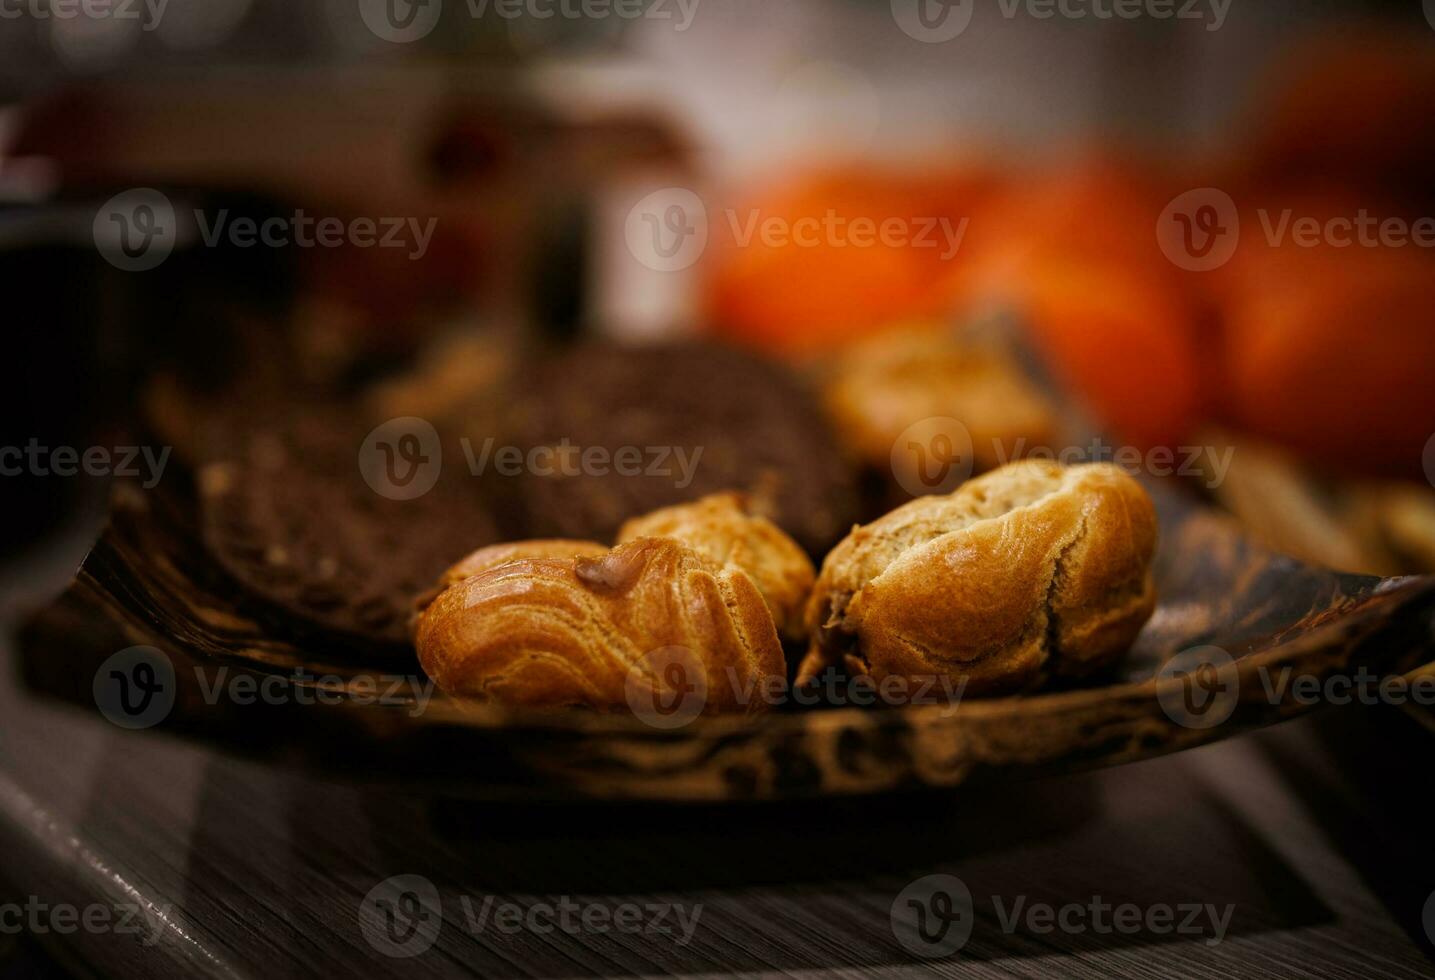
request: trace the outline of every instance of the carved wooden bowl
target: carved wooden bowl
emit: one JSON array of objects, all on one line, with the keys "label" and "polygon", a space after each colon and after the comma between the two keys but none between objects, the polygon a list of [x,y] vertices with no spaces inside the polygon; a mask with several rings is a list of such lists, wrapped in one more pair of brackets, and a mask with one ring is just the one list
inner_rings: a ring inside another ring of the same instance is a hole
[{"label": "carved wooden bowl", "polygon": [[[783,798],[874,793],[1121,763],[1183,749],[1282,720],[1324,703],[1323,692],[1349,690],[1332,679],[1402,676],[1435,658],[1435,578],[1383,579],[1337,574],[1265,552],[1242,537],[1230,521],[1186,499],[1177,488],[1151,487],[1162,522],[1157,568],[1160,604],[1119,673],[1081,687],[949,705],[872,709],[777,710],[758,716],[699,718],[673,730],[656,729],[629,715],[570,712],[532,715],[475,706],[437,695],[419,712],[417,703],[375,704],[358,685],[376,673],[418,675],[417,664],[405,658],[382,662],[353,649],[282,639],[215,574],[180,503],[157,494],[119,494],[108,526],[66,597],[26,631],[26,672],[35,686],[96,704],[90,690],[97,665],[124,644],[153,644],[172,661],[179,693],[175,706],[157,727],[222,739],[231,747],[369,780],[390,781],[458,796],[525,799],[588,797],[684,801]],[[204,677],[276,674],[324,693],[333,704],[236,704],[205,697]],[[97,609],[119,634],[100,629]]]}]

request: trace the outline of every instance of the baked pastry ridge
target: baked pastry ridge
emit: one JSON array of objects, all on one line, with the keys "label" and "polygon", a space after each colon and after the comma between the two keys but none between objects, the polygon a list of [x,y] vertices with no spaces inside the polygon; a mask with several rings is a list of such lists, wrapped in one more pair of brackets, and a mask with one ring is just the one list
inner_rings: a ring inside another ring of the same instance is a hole
[{"label": "baked pastry ridge", "polygon": [[645,659],[656,651],[681,647],[705,673],[704,712],[760,710],[762,699],[748,696],[753,682],[784,674],[783,657],[772,618],[751,577],[733,566],[724,567],[673,538],[639,538],[597,556],[521,558],[486,568],[445,589],[418,618],[415,641],[422,667],[444,691],[507,704],[534,707],[583,706],[600,709],[623,708],[631,673],[646,671]]},{"label": "baked pastry ridge", "polygon": [[1155,593],[1150,567],[1158,534],[1153,504],[1138,482],[1111,464],[1061,465],[1044,460],[1009,464],[963,485],[950,495],[915,499],[872,523],[855,529],[826,559],[808,605],[807,620],[814,642],[797,678],[801,684],[835,663],[875,678],[949,676],[966,679],[965,694],[998,694],[1029,689],[1051,676],[1081,676],[1111,665],[1124,653],[1154,609]]},{"label": "baked pastry ridge", "polygon": [[626,522],[619,530],[619,545],[639,537],[663,536],[678,539],[721,565],[734,565],[750,575],[767,604],[780,634],[799,641],[807,635],[802,614],[817,573],[803,549],[769,519],[756,513],[748,496],[734,492],[711,494],[696,501],[663,508]]}]

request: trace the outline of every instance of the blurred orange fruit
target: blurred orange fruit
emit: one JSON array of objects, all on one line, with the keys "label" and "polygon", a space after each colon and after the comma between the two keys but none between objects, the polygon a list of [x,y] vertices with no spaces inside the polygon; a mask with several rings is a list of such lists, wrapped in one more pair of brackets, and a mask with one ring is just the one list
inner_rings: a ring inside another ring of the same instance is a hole
[{"label": "blurred orange fruit", "polygon": [[1156,237],[1157,222],[1165,206],[1179,190],[1161,171],[1141,171],[1104,160],[1085,159],[1052,171],[1027,175],[992,197],[973,220],[966,245],[969,265],[979,267],[981,286],[997,293],[1032,265],[1048,259],[1114,262],[1138,269],[1145,274],[1176,280],[1178,272],[1163,256]]},{"label": "blurred orange fruit", "polygon": [[961,260],[968,217],[995,181],[980,171],[955,168],[942,172],[900,173],[851,168],[801,176],[721,210],[712,225],[705,289],[707,310],[714,329],[735,340],[775,352],[800,355],[821,352],[901,321],[941,312],[943,280]]},{"label": "blurred orange fruit", "polygon": [[1430,365],[1435,362],[1435,258],[1411,248],[1338,247],[1325,243],[1313,248],[1264,249],[1247,256],[1225,305],[1224,339],[1225,415],[1251,432],[1280,441],[1333,468],[1412,475],[1420,473],[1422,449],[1435,431],[1435,387],[1430,380]]},{"label": "blurred orange fruit", "polygon": [[1191,307],[1157,278],[1132,272],[1116,262],[1072,260],[1047,259],[1032,267],[1017,306],[1055,375],[1077,396],[1109,434],[1143,448],[1176,444],[1190,433],[1202,408],[1201,375]]},{"label": "blurred orange fruit", "polygon": [[1106,161],[1087,160],[1046,175],[1034,176],[991,200],[972,223],[967,267],[952,296],[957,307],[1008,309],[1023,320],[1054,371],[1107,432],[1142,447],[1176,443],[1191,429],[1200,414],[1202,365],[1199,355],[1197,308],[1186,275],[1162,254],[1156,235],[1158,218],[1171,197],[1159,171],[1141,172]]},{"label": "blurred orange fruit", "polygon": [[1323,34],[1295,46],[1276,62],[1268,81],[1259,88],[1269,94],[1253,110],[1251,146],[1245,171],[1253,180],[1289,184],[1292,180],[1340,178],[1374,186],[1397,183],[1416,193],[1427,191],[1430,172],[1435,166],[1435,82],[1435,47],[1424,40],[1381,33],[1344,30],[1337,34]]}]

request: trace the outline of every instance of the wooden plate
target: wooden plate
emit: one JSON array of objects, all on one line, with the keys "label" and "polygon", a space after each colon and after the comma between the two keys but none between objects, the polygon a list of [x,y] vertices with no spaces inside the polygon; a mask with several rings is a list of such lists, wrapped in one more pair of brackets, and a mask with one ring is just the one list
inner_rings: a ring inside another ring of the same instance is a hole
[{"label": "wooden plate", "polygon": [[[1120,672],[1093,686],[1014,697],[905,708],[780,709],[758,717],[702,718],[664,731],[629,716],[580,713],[529,715],[472,706],[438,695],[421,705],[403,688],[380,705],[373,677],[419,678],[417,665],[405,657],[382,663],[324,642],[287,640],[242,603],[200,550],[183,494],[118,493],[108,526],[64,599],[34,622],[23,638],[27,677],[35,687],[96,706],[95,671],[121,644],[153,644],[173,667],[178,697],[157,727],[222,739],[236,750],[270,755],[331,772],[481,798],[618,798],[681,801],[784,798],[883,792],[1126,762],[1190,747],[1285,719],[1331,700],[1373,691],[1377,678],[1404,674],[1435,658],[1435,578],[1381,579],[1333,573],[1265,552],[1241,537],[1230,521],[1187,500],[1177,489],[1152,486],[1163,528],[1156,571],[1161,603]],[[217,683],[240,676],[284,678],[270,686],[282,696],[246,705],[212,694]],[[1336,680],[1362,678],[1353,689]]]}]

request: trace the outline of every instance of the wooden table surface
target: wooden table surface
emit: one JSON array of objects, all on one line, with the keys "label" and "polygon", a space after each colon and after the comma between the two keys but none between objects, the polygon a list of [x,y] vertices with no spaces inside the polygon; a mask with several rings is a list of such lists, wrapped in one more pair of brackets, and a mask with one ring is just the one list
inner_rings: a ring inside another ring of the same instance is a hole
[{"label": "wooden table surface", "polygon": [[[1435,976],[1425,910],[1435,883],[1435,849],[1425,802],[1435,738],[1393,708],[1339,708],[1252,735],[1128,767],[954,793],[800,805],[698,808],[477,805],[319,780],[166,734],[122,731],[91,710],[39,697],[18,684],[8,644],[0,684],[0,928],[43,903],[42,927],[59,905],[142,908],[143,935],[104,928],[34,931],[24,942],[42,951],[46,969],[120,977],[457,976],[544,977],[743,973],[849,976],[1338,977]],[[904,887],[934,872],[956,876],[971,893],[974,913],[969,941],[952,955],[930,958],[907,951],[894,936],[892,910]],[[375,887],[400,874],[431,881],[440,910],[407,897]],[[1096,929],[1091,904],[1133,907],[1148,927]],[[364,932],[385,897],[395,900],[396,943]],[[1047,928],[1040,910],[1075,904],[1066,928]],[[1173,933],[1156,917],[1163,909],[1195,931]],[[511,906],[530,916],[532,929],[494,912]],[[673,928],[680,910],[693,928],[688,942]],[[565,921],[546,915],[566,902],[576,909]]]}]

